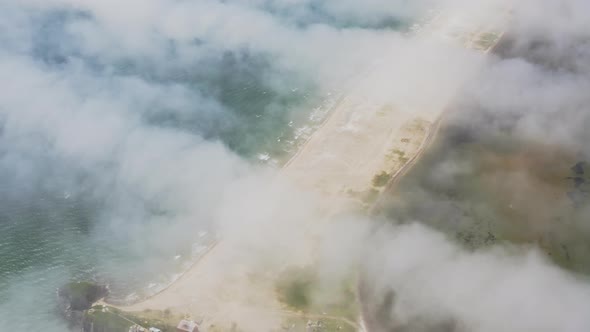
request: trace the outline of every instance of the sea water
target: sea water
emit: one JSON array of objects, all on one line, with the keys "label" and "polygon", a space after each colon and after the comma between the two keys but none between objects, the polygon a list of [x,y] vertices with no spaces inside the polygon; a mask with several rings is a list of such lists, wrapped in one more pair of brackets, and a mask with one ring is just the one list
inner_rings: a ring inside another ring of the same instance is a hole
[{"label": "sea water", "polygon": [[[14,179],[12,172],[0,170],[0,326],[33,326],[42,322],[51,326],[61,326],[55,310],[56,289],[70,280],[92,280],[110,285],[113,300],[122,303],[133,302],[157,292],[173,281],[197,259],[214,240],[214,235],[203,229],[192,243],[183,243],[174,251],[148,253],[150,261],[146,263],[145,253],[137,253],[133,241],[153,241],[149,238],[114,241],[105,233],[97,232],[103,219],[104,202],[82,192],[76,192],[66,185],[40,188],[33,183],[24,184],[22,179]],[[272,167],[279,167],[311,133],[321,122],[335,99],[328,95],[319,95],[312,89],[299,86],[286,93],[277,93],[254,78],[239,78],[238,82],[216,82],[222,91],[222,103],[240,117],[239,125],[227,130],[206,132],[212,141],[220,141],[236,154],[254,163],[268,164]],[[176,124],[174,119],[150,119],[150,121],[162,121],[162,127],[180,128],[188,126],[187,122]],[[203,135],[196,128],[193,135]],[[149,269],[158,265],[158,271]]]}]

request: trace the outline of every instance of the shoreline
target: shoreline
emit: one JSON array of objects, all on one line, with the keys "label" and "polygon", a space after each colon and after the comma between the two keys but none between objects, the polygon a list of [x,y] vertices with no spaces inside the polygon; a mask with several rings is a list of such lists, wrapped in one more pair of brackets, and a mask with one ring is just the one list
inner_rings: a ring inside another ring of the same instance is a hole
[{"label": "shoreline", "polygon": [[108,296],[95,303],[101,305],[106,305],[118,308],[122,308],[134,305],[148,300],[164,292],[170,288],[173,284],[181,280],[191,270],[196,267],[201,260],[207,255],[220,243],[220,239],[215,239],[211,244],[207,246],[205,250],[195,260],[191,262],[188,268],[178,274],[176,278],[161,289],[152,294],[146,296],[142,298],[131,303],[117,304],[113,302],[108,302]]},{"label": "shoreline", "polygon": [[[436,113],[434,120],[423,114],[408,114],[396,109],[386,109],[387,105],[367,104],[366,96],[355,91],[340,96],[323,121],[298,149],[296,153],[279,169],[279,174],[309,191],[318,192],[332,201],[336,210],[342,210],[343,202],[353,201],[359,204],[359,199],[350,196],[350,192],[362,192],[371,186],[372,179],[380,171],[392,171],[391,176],[384,188],[380,188],[375,202],[369,205],[369,215],[374,214],[382,199],[384,193],[394,189],[396,184],[415,164],[436,139],[440,130],[446,107]],[[206,266],[210,267],[209,272],[219,270],[219,261],[223,262],[223,255],[230,251],[222,240],[216,240],[183,274],[163,289],[131,305],[119,306],[103,303],[125,311],[138,311],[150,309],[169,309],[171,304],[176,308],[183,308],[187,311],[198,312],[204,316],[221,316],[220,320],[224,318],[223,300],[215,295],[199,297],[199,301],[208,304],[196,303],[194,297],[187,296],[187,292],[198,288],[205,289],[216,286],[219,281],[208,278]],[[411,156],[404,162],[397,160],[389,160],[388,156],[395,147]],[[429,126],[420,130],[413,130],[417,118]],[[366,326],[363,311],[361,303],[359,326]],[[341,129],[350,125],[357,127],[356,131],[345,131]],[[236,301],[231,295],[225,301]],[[217,254],[217,262],[211,262]],[[213,313],[217,308],[221,313]],[[210,321],[219,322],[214,317]],[[498,44],[501,34],[494,46]],[[274,301],[268,306],[276,305]],[[351,155],[357,158],[347,158]]]},{"label": "shoreline", "polygon": [[[179,276],[160,290],[143,298],[133,301],[130,303],[119,304],[108,301],[108,296],[96,302],[96,304],[109,306],[119,308],[131,307],[133,306],[149,300],[164,292],[178,282],[202,261],[207,255],[211,253],[220,242],[221,244],[221,239],[216,238],[204,251],[198,258],[191,262],[189,267],[179,273]],[[278,174],[280,175],[288,165],[294,161],[302,152],[316,133],[326,124],[333,115],[335,110],[337,109],[346,96],[345,92],[340,95],[326,113],[327,114],[322,120],[313,133],[302,142],[296,152],[285,162],[279,167]]]}]

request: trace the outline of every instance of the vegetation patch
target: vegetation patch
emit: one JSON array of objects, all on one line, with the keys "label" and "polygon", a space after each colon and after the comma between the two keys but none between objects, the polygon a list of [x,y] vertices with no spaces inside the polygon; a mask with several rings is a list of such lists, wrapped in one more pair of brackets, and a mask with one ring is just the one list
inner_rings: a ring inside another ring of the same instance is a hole
[{"label": "vegetation patch", "polygon": [[338,319],[326,318],[318,318],[302,316],[303,317],[291,318],[285,321],[282,326],[282,331],[301,332],[331,332],[335,331],[346,332],[354,332],[359,330],[356,327],[351,325],[344,321]]},{"label": "vegetation patch", "polygon": [[405,152],[399,149],[393,149],[391,152],[392,155],[397,155],[399,159],[400,158],[403,158],[405,156]]},{"label": "vegetation patch", "polygon": [[[420,220],[445,233],[469,250],[503,243],[534,244],[546,253],[551,260],[563,267],[578,272],[590,274],[590,243],[582,225],[587,225],[587,212],[590,207],[590,171],[586,162],[570,151],[546,145],[522,141],[504,133],[479,134],[477,128],[456,125],[441,129],[441,137],[397,185],[397,194],[388,196],[381,206],[384,214],[391,218],[392,222],[410,222]],[[436,165],[454,165],[449,169],[436,167]],[[437,174],[437,171],[450,171],[448,174]]]},{"label": "vegetation patch", "polygon": [[101,306],[96,306],[85,313],[84,326],[84,331],[107,332],[127,332],[134,323]]},{"label": "vegetation patch", "polygon": [[373,180],[372,181],[373,186],[378,187],[382,187],[386,185],[388,183],[391,178],[391,174],[384,171],[382,171],[382,172],[374,176]]},{"label": "vegetation patch", "polygon": [[363,202],[367,204],[371,204],[375,202],[379,196],[379,192],[377,189],[371,188],[364,193],[363,198]]},{"label": "vegetation patch", "polygon": [[58,290],[58,295],[62,301],[64,301],[69,310],[82,311],[90,308],[94,302],[102,298],[108,294],[108,290],[106,286],[102,286],[91,282],[70,282]]},{"label": "vegetation patch", "polygon": [[415,131],[422,132],[426,130],[426,129],[430,124],[430,122],[421,118],[416,118],[407,126],[410,131]]},{"label": "vegetation patch", "polygon": [[409,159],[406,155],[405,151],[403,151],[399,149],[393,149],[387,157],[388,158],[391,160],[396,160],[403,164],[407,163],[409,160]]},{"label": "vegetation patch", "polygon": [[84,331],[105,332],[127,332],[131,326],[136,325],[146,328],[154,327],[159,329],[164,332],[171,332],[176,331],[175,325],[182,317],[175,317],[168,311],[155,311],[149,310],[141,313],[131,312],[127,312],[108,306],[96,305],[85,312],[84,327]]},{"label": "vegetation patch", "polygon": [[487,32],[482,34],[477,42],[478,45],[483,48],[486,49],[495,44],[499,37],[499,34]]},{"label": "vegetation patch", "polygon": [[292,267],[284,271],[280,276],[276,284],[276,289],[279,300],[289,308],[299,313],[300,317],[306,321],[312,321],[316,323],[314,331],[335,331],[327,328],[338,327],[343,330],[345,326],[354,326],[359,312],[356,299],[356,281],[353,277],[327,283],[321,280],[313,266]]},{"label": "vegetation patch", "polygon": [[284,271],[277,282],[276,289],[279,295],[279,299],[288,306],[294,309],[303,311],[308,310],[311,304],[311,298],[314,285],[317,281],[316,273],[310,267],[293,267]]}]

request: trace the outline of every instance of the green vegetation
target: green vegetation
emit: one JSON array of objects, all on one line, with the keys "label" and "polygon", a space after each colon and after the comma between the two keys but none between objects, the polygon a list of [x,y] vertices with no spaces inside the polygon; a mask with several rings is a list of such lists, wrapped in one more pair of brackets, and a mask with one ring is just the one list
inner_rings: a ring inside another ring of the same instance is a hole
[{"label": "green vegetation", "polygon": [[417,131],[422,132],[426,130],[430,124],[430,122],[421,118],[415,118],[408,127],[411,131]]},{"label": "green vegetation", "polygon": [[106,287],[95,284],[91,282],[71,282],[59,289],[58,294],[61,299],[68,305],[70,310],[78,311],[82,311],[90,308],[94,302],[107,295],[108,291]]},{"label": "green vegetation", "polygon": [[311,303],[311,294],[313,285],[317,282],[317,277],[314,271],[309,268],[290,268],[284,272],[277,283],[276,288],[279,295],[279,299],[288,306],[297,310],[308,310]]},{"label": "green vegetation", "polygon": [[393,149],[391,152],[392,155],[397,155],[399,158],[403,158],[405,156],[405,152],[401,150],[397,149]]},{"label": "green vegetation", "polygon": [[101,306],[96,306],[89,310],[85,314],[85,326],[95,331],[101,332],[102,331],[123,332],[127,332],[130,327],[134,325],[133,323],[120,316]]},{"label": "green vegetation", "polygon": [[493,45],[498,39],[499,38],[498,34],[494,33],[487,32],[482,34],[477,42],[478,45],[484,49],[486,49]]},{"label": "green vegetation", "polygon": [[374,176],[373,181],[372,179],[373,186],[378,187],[382,187],[386,185],[389,181],[391,178],[391,174],[388,173],[384,171],[382,171],[382,172]]},{"label": "green vegetation", "polygon": [[374,188],[370,188],[370,189],[363,191],[356,191],[349,189],[347,192],[347,194],[354,198],[360,200],[363,204],[364,202],[364,208],[362,209],[367,209],[369,204],[370,205],[376,201],[379,196],[380,192],[380,191]]},{"label": "green vegetation", "polygon": [[350,278],[345,280],[340,284],[335,286],[337,294],[338,301],[334,301],[325,305],[322,312],[326,312],[333,316],[346,318],[351,321],[355,321],[358,318],[359,310],[357,301],[356,290],[357,283],[355,278]]},{"label": "green vegetation", "polygon": [[402,223],[420,221],[447,234],[466,248],[471,250],[500,243],[534,244],[544,251],[557,265],[579,272],[590,273],[590,243],[585,226],[587,222],[586,212],[590,203],[589,187],[590,181],[590,168],[570,152],[519,140],[504,133],[488,133],[486,137],[473,129],[455,126],[443,129],[441,137],[399,183],[396,192],[384,201],[382,212],[393,221]]},{"label": "green vegetation", "polygon": [[379,196],[379,192],[377,189],[371,188],[365,192],[362,199],[364,203],[369,204],[371,204],[375,202]]},{"label": "green vegetation", "polygon": [[153,327],[158,328],[164,332],[171,332],[176,331],[175,326],[177,321],[183,317],[175,317],[169,312],[164,312],[148,310],[141,313],[134,313],[125,312],[110,306],[95,305],[89,310],[85,311],[84,324],[86,328],[91,328],[96,332],[127,332],[131,326],[136,324],[146,328]]},{"label": "green vegetation", "polygon": [[314,267],[308,266],[304,267],[292,267],[286,270],[280,275],[276,284],[276,289],[279,300],[289,308],[302,314],[302,318],[322,317],[323,319],[331,318],[341,325],[347,321],[352,322],[356,321],[358,314],[355,289],[356,282],[351,278],[339,281],[329,285],[322,284]]},{"label": "green vegetation", "polygon": [[396,159],[403,164],[407,163],[409,160],[409,159],[404,151],[397,149],[393,149],[388,156],[388,158],[395,160]]},{"label": "green vegetation", "polygon": [[344,321],[331,318],[318,318],[298,317],[294,317],[285,321],[282,326],[282,330],[294,332],[305,332],[309,331],[320,332],[335,332],[333,331],[351,332],[358,331],[357,328]]}]

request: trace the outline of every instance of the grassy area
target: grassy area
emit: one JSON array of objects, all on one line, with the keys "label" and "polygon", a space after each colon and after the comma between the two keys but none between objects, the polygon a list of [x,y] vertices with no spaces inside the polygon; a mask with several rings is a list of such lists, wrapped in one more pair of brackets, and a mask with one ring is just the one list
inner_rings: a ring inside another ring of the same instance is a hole
[{"label": "grassy area", "polygon": [[466,128],[446,128],[441,133],[441,137],[400,182],[395,193],[385,206],[385,214],[397,222],[411,222],[420,221],[447,234],[469,249],[473,249],[499,243],[534,244],[546,253],[557,265],[579,272],[590,273],[590,234],[585,227],[587,223],[585,215],[590,203],[587,185],[590,181],[590,166],[581,162],[578,170],[574,167],[579,161],[574,153],[543,144],[520,141],[505,134],[490,134],[484,137],[478,130]]},{"label": "grassy area", "polygon": [[112,312],[107,309],[103,310],[104,308],[101,306],[96,306],[86,312],[85,317],[85,325],[87,328],[90,327],[95,331],[100,332],[120,332],[127,332],[132,325],[134,324]]},{"label": "grassy area", "polygon": [[276,287],[280,301],[282,302],[294,310],[305,311],[310,309],[312,292],[314,285],[317,281],[317,276],[313,270],[309,267],[303,268],[295,267],[284,271],[277,282]]},{"label": "grassy area", "polygon": [[131,326],[136,324],[146,328],[153,327],[158,328],[164,332],[171,332],[176,331],[175,325],[182,317],[175,317],[168,312],[152,311],[147,311],[139,313],[128,313],[112,307],[99,305],[95,305],[85,313],[85,326],[93,328],[95,332],[127,332]]},{"label": "grassy area", "polygon": [[486,49],[490,47],[495,44],[499,37],[499,35],[495,33],[487,32],[481,35],[477,42],[478,46],[479,46],[483,49]]},{"label": "grassy area", "polygon": [[371,204],[375,202],[379,196],[380,192],[378,189],[374,188],[369,188],[368,190],[362,191],[358,191],[350,190],[350,188],[347,192],[348,195],[364,203],[364,208],[368,208]]},{"label": "grassy area", "polygon": [[336,331],[349,332],[354,332],[358,330],[356,328],[348,324],[338,320],[327,318],[318,318],[295,317],[287,320],[282,324],[282,331],[303,332],[313,331],[316,332],[332,332]]},{"label": "grassy area", "polygon": [[94,302],[103,297],[108,293],[107,288],[91,282],[72,282],[67,284],[59,289],[59,296],[67,302],[72,310],[82,311],[90,308]]},{"label": "grassy area", "polygon": [[323,284],[316,272],[315,267],[309,266],[304,267],[292,267],[284,271],[280,276],[276,284],[276,290],[280,301],[288,308],[294,311],[310,315],[325,315],[344,318],[355,322],[358,315],[358,310],[355,290],[356,282],[351,278],[335,282],[329,285]]},{"label": "grassy area", "polygon": [[409,160],[409,158],[407,157],[405,152],[399,149],[393,149],[389,154],[387,157],[388,158],[391,160],[396,160],[403,164],[407,163]]},{"label": "grassy area", "polygon": [[386,185],[389,181],[391,178],[391,174],[388,173],[384,171],[382,171],[382,172],[374,176],[372,183],[374,187],[382,187]]},{"label": "grassy area", "polygon": [[362,200],[365,203],[370,205],[371,204],[375,202],[379,196],[379,192],[380,193],[377,189],[372,188],[363,193]]},{"label": "grassy area", "polygon": [[391,155],[397,155],[399,159],[400,158],[403,158],[405,156],[405,152],[399,149],[394,149],[391,151]]}]

